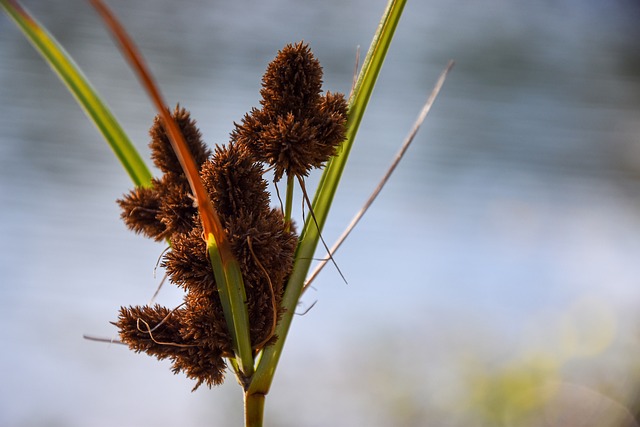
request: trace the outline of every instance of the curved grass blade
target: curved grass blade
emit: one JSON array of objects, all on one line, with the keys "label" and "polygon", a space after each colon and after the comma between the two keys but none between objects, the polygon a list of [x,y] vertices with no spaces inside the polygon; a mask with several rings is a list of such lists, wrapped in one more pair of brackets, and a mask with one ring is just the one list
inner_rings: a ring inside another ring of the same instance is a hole
[{"label": "curved grass blade", "polygon": [[68,54],[35,18],[15,0],[0,0],[0,4],[21,30],[26,37],[60,78],[95,125],[108,143],[136,186],[150,186],[152,175],[130,140],[109,109]]},{"label": "curved grass blade", "polygon": [[349,101],[349,114],[347,122],[347,138],[342,145],[338,154],[330,160],[322,176],[314,198],[313,207],[316,222],[309,217],[305,222],[296,251],[294,267],[283,298],[283,305],[286,310],[276,329],[276,334],[279,338],[275,344],[265,349],[247,393],[264,394],[268,393],[294,313],[295,308],[299,300],[307,274],[334,196],[361,121],[403,10],[406,0],[389,0],[367,54],[351,97]]},{"label": "curved grass blade", "polygon": [[115,38],[125,57],[130,63],[153,102],[160,115],[174,151],[188,180],[197,204],[204,231],[204,236],[228,327],[234,343],[234,348],[240,368],[244,375],[249,376],[253,374],[253,358],[249,334],[249,326],[245,292],[238,261],[233,255],[223,227],[199,175],[199,170],[176,122],[171,115],[163,98],[144,60],[133,42],[115,16],[101,0],[91,0],[92,4],[101,16]]}]

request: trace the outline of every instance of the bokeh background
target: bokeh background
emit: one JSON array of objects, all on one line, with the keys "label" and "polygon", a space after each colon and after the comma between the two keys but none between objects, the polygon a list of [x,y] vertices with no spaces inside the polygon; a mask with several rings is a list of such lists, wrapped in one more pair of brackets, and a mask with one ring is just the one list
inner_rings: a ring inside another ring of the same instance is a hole
[{"label": "bokeh background", "polygon": [[[457,63],[413,147],[372,209],[336,257],[348,284],[329,266],[302,300],[300,312],[316,303],[306,315],[296,317],[266,407],[267,425],[303,426],[638,426],[634,418],[640,410],[640,23],[640,2],[629,0],[588,1],[410,0],[373,96],[323,237],[332,243],[382,176],[448,59]],[[242,425],[241,392],[231,375],[223,387],[191,393],[193,382],[170,373],[169,365],[120,346],[83,341],[82,334],[115,337],[113,321],[120,305],[148,303],[163,274],[153,269],[164,247],[126,231],[114,201],[131,187],[130,180],[79,107],[6,15],[0,18],[0,426],[182,426]],[[113,0],[109,2],[140,46],[168,100],[190,109],[209,144],[225,143],[234,123],[259,100],[260,77],[277,50],[290,41],[307,40],[325,68],[325,89],[349,92],[357,46],[366,51],[386,1],[219,1]],[[26,5],[61,42],[104,96],[141,152],[147,155],[147,131],[155,112],[91,7],[84,1],[24,1]],[[157,302],[170,306],[179,304],[180,292],[165,285]]]}]

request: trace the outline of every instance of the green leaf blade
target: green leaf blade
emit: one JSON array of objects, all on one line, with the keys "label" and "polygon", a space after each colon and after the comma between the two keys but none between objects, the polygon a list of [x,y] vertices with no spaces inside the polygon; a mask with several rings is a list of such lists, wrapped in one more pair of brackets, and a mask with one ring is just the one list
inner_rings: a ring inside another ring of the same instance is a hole
[{"label": "green leaf blade", "polygon": [[234,259],[224,262],[221,258],[218,246],[213,234],[209,234],[207,241],[207,249],[214,274],[227,326],[233,342],[233,347],[236,354],[236,361],[242,374],[247,378],[254,374],[253,357],[250,339],[248,311],[246,303],[247,299],[242,276],[238,262]]},{"label": "green leaf blade", "polygon": [[35,18],[15,0],[0,0],[0,5],[22,31],[25,36],[37,50],[74,96],[87,115],[91,119],[110,146],[136,186],[150,186],[152,177],[151,173],[128,137],[107,106],[69,55]]}]

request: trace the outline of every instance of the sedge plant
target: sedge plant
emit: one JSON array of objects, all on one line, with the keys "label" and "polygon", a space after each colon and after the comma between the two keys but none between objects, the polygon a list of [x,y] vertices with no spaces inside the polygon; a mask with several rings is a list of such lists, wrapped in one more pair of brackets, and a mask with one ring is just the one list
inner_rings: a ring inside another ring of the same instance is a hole
[{"label": "sedge plant", "polygon": [[[253,108],[237,123],[228,143],[212,150],[204,144],[197,126],[187,110],[179,106],[169,109],[136,47],[106,5],[99,0],[91,0],[148,93],[158,113],[150,131],[152,159],[163,175],[154,178],[119,123],[70,57],[38,21],[15,0],[0,0],[0,4],[59,76],[104,137],[136,186],[118,201],[125,224],[134,231],[171,246],[162,261],[171,282],[185,290],[184,302],[179,307],[145,306],[122,307],[116,323],[122,343],[139,352],[171,360],[174,373],[182,372],[195,381],[195,388],[220,384],[228,367],[235,375],[244,393],[245,427],[263,425],[265,398],[270,389],[296,307],[305,288],[310,266],[358,129],[404,7],[406,0],[389,0],[349,97],[322,89],[322,67],[305,42],[291,43],[280,50],[263,75],[260,108]],[[310,212],[298,233],[291,216],[294,186],[301,187]],[[271,208],[264,173],[272,169],[274,180],[287,183],[283,208]],[[303,181],[311,170],[325,168],[311,201]],[[408,143],[433,102],[433,95],[423,110]]]}]

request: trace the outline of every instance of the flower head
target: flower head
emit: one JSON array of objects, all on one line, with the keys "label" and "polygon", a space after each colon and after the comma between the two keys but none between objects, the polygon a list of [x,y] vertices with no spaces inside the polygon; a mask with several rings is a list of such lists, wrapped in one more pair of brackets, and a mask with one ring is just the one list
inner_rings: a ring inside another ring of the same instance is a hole
[{"label": "flower head", "polygon": [[322,68],[306,44],[300,43],[285,46],[268,66],[263,79],[261,94],[261,109],[252,109],[236,127],[232,135],[232,140],[249,148],[254,154],[255,158],[274,167],[274,178],[277,182],[285,174],[300,177],[308,175],[310,169],[321,167],[336,151],[337,146],[345,139],[347,110],[347,104],[343,95],[328,93],[322,96]]}]

